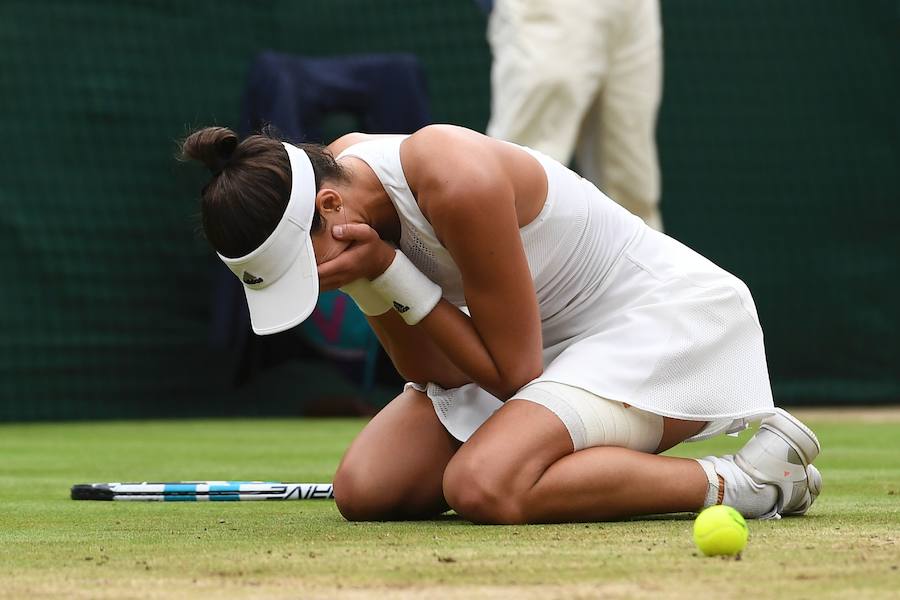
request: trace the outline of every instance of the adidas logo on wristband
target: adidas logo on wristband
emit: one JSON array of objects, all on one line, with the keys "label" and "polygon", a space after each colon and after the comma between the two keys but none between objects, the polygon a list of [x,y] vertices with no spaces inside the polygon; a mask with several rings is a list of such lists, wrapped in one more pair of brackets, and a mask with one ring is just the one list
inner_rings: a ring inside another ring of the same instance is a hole
[{"label": "adidas logo on wristband", "polygon": [[440,287],[425,275],[398,249],[393,260],[387,270],[372,281],[372,287],[380,296],[388,300],[390,304],[408,325],[415,325],[431,312],[440,301],[442,297],[442,291]]},{"label": "adidas logo on wristband", "polygon": [[242,281],[246,284],[250,285],[254,285],[262,283],[264,279],[253,274],[248,271],[244,271]]}]

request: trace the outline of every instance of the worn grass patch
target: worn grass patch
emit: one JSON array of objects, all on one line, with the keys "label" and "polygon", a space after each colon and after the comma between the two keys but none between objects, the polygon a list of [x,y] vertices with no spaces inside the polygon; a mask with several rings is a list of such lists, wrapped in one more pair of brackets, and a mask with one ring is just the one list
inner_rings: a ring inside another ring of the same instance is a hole
[{"label": "worn grass patch", "polygon": [[[371,598],[646,598],[749,597],[890,598],[900,589],[900,422],[895,411],[863,411],[800,413],[818,433],[825,449],[817,464],[825,477],[825,490],[808,517],[771,522],[750,522],[751,540],[740,561],[699,557],[691,543],[691,514],[611,523],[497,527],[475,526],[451,516],[431,522],[347,524],[329,501],[246,503],[149,503],[73,502],[67,498],[70,484],[94,481],[212,479],[329,480],[345,446],[364,423],[359,420],[245,420],[3,425],[0,434],[0,598],[189,598],[209,596],[236,598]],[[735,451],[750,434],[679,447],[670,454],[692,456]]]}]

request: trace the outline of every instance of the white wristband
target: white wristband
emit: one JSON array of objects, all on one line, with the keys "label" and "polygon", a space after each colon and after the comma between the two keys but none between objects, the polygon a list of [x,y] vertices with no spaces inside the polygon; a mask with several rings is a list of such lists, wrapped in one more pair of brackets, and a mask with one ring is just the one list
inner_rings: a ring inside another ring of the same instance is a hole
[{"label": "white wristband", "polygon": [[401,251],[397,250],[393,261],[384,273],[372,281],[372,286],[382,297],[390,302],[407,324],[415,325],[431,312],[441,299],[442,295],[441,288],[420,271]]},{"label": "white wristband", "polygon": [[368,316],[379,316],[391,310],[392,304],[378,293],[372,286],[372,282],[364,278],[361,278],[345,285],[339,289],[351,297],[363,313]]}]

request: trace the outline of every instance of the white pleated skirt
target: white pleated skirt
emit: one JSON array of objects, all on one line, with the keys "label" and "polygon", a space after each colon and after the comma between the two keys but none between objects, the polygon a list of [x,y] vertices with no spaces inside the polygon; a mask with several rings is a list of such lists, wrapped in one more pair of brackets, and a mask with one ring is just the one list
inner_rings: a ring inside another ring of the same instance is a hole
[{"label": "white pleated skirt", "polygon": [[[534,381],[552,381],[584,389],[600,397],[626,403],[656,414],[679,419],[710,422],[692,441],[743,430],[748,424],[774,412],[760,320],[746,284],[674,239],[645,227],[618,258],[598,290],[591,290],[591,299],[542,323],[545,372]],[[464,441],[503,404],[499,400],[475,384],[447,390],[431,383],[426,387],[410,384],[428,394],[442,423],[455,438]]]}]

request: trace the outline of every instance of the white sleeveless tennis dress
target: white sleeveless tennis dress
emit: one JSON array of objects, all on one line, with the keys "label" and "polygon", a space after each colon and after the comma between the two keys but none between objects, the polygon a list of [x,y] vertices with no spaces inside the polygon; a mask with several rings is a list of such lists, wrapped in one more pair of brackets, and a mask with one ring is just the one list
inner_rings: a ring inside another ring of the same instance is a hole
[{"label": "white sleeveless tennis dress", "polygon": [[[542,153],[520,146],[542,165],[548,178],[548,196],[539,216],[520,230],[537,297],[542,325],[544,373],[532,382],[552,381],[580,388],[601,397],[625,403],[662,416],[711,422],[694,440],[744,429],[748,423],[774,411],[760,324],[750,292],[743,282],[677,241],[652,229],[600,192],[594,185]],[[466,304],[460,272],[419,208],[404,175],[399,151],[405,135],[362,142],[347,148],[339,157],[354,156],[366,162],[378,177],[398,212],[401,225],[400,249],[427,276],[442,287],[444,298],[464,310]],[[474,383],[447,391],[432,383],[425,388],[441,421],[455,437],[463,441],[503,403]]]}]

